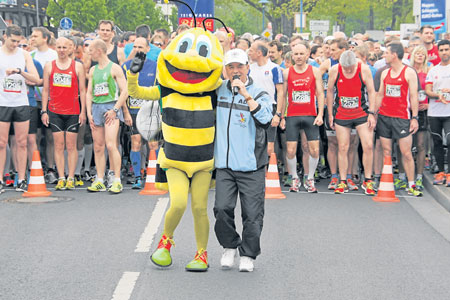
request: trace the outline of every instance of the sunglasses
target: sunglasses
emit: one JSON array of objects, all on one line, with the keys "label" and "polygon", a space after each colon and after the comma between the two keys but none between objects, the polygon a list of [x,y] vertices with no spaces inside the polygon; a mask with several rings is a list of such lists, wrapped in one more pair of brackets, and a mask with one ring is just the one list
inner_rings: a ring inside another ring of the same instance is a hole
[{"label": "sunglasses", "polygon": [[159,47],[160,47],[164,44],[160,43],[155,42],[155,43],[152,44],[156,46]]},{"label": "sunglasses", "polygon": [[24,48],[28,47],[28,44],[19,44],[19,46],[17,47]]},{"label": "sunglasses", "polygon": [[90,43],[86,43],[85,42],[84,47],[89,47],[90,45]]}]

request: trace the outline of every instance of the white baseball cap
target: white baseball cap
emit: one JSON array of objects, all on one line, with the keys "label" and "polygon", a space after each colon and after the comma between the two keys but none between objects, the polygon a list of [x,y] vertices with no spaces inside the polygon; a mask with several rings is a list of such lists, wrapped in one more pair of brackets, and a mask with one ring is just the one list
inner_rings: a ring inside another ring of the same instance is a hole
[{"label": "white baseball cap", "polygon": [[242,50],[237,48],[227,51],[224,58],[224,65],[227,65],[231,63],[237,63],[244,64],[244,65],[248,64],[248,57],[246,53]]}]

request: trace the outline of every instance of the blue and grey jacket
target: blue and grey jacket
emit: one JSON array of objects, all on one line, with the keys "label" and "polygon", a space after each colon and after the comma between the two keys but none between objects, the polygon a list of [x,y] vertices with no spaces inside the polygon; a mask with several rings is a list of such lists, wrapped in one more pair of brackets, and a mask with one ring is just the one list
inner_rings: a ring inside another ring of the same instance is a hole
[{"label": "blue and grey jacket", "polygon": [[217,89],[216,128],[215,155],[215,168],[228,168],[234,171],[240,171],[245,172],[254,171],[262,167],[268,163],[267,148],[267,137],[266,130],[270,125],[273,115],[273,109],[269,95],[262,89],[253,84],[253,80],[249,77],[246,88],[251,97],[259,103],[258,107],[251,113],[243,96],[239,94],[233,97],[230,81],[223,81],[222,86]]}]

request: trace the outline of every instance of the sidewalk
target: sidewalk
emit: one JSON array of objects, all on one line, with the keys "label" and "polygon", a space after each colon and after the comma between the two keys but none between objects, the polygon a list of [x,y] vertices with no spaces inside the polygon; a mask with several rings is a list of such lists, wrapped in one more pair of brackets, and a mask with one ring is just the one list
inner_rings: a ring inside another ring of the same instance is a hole
[{"label": "sidewalk", "polygon": [[446,187],[445,185],[433,185],[433,174],[425,170],[424,175],[424,181],[423,181],[426,192],[429,192],[446,210],[450,212],[450,187]]}]

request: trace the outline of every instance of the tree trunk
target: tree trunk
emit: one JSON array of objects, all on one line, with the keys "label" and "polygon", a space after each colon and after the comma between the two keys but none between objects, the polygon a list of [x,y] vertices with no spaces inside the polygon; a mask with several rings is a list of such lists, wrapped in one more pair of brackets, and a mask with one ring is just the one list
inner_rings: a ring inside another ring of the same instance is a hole
[{"label": "tree trunk", "polygon": [[397,20],[399,17],[401,20],[402,13],[402,9],[404,2],[404,0],[398,0],[393,3],[392,12],[392,21],[391,26],[392,30],[395,30],[396,26]]},{"label": "tree trunk", "polygon": [[369,30],[374,30],[374,12],[373,5],[371,2],[370,6],[369,15]]}]

